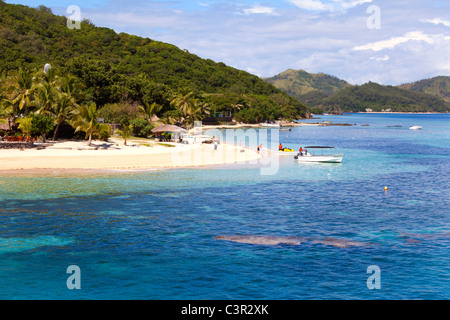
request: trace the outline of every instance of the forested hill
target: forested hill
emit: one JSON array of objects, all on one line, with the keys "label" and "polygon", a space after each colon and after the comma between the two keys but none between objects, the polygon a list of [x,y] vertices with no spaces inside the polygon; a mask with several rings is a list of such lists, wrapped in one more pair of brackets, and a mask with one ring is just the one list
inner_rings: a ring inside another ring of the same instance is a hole
[{"label": "forested hill", "polygon": [[450,77],[437,77],[395,87],[382,85],[372,82],[361,85],[352,85],[343,80],[322,73],[314,74],[301,70],[293,70],[289,69],[276,76],[264,79],[307,105],[313,112],[362,112],[369,110],[376,112],[386,111],[397,112],[450,112]]},{"label": "forested hill", "polygon": [[308,113],[303,104],[260,78],[247,72],[227,66],[223,63],[201,58],[173,45],[123,33],[119,34],[110,29],[97,27],[88,21],[83,21],[80,29],[68,29],[66,17],[54,15],[48,7],[31,8],[20,5],[7,4],[0,0],[0,70],[13,71],[26,67],[40,69],[48,62],[58,74],[73,74],[85,84],[86,95],[100,107],[110,103],[124,101],[149,104],[156,103],[162,106],[159,117],[166,113],[177,113],[170,104],[173,95],[180,92],[191,93],[208,104],[212,112],[223,112],[234,114],[238,120],[256,122],[268,119],[293,118],[304,116]]},{"label": "forested hill", "polygon": [[441,98],[446,101],[450,103],[450,77],[446,76],[438,76],[428,79],[426,79],[411,83],[405,84],[398,86],[400,88],[417,92],[427,93]]},{"label": "forested hill", "polygon": [[315,106],[321,99],[331,96],[342,89],[351,86],[349,83],[336,77],[322,73],[312,74],[314,73],[309,73],[303,70],[297,70],[289,69],[273,77],[263,79],[267,82],[286,92],[291,96],[309,105]]},{"label": "forested hill", "polygon": [[392,86],[385,86],[372,82],[359,86],[353,86],[342,90],[330,97],[321,100],[322,107],[326,109],[334,109],[339,108],[343,111],[350,112],[363,112],[367,111],[380,112],[384,111],[397,112],[437,112],[444,113],[450,111],[450,104],[438,97],[424,93],[411,91]]}]

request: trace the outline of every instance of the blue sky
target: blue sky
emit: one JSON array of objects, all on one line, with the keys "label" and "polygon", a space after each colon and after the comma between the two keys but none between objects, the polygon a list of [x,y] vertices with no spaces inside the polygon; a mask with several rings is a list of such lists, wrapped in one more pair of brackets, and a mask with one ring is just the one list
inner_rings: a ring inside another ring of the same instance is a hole
[{"label": "blue sky", "polygon": [[312,73],[322,72],[336,76],[353,84],[360,84],[370,81],[391,85],[415,81],[439,75],[450,75],[450,0],[411,1],[361,0],[241,0],[223,1],[219,0],[155,1],[133,0],[122,1],[118,0],[40,0],[36,1],[16,0],[7,3],[18,3],[34,7],[42,4],[51,8],[55,14],[67,15],[66,10],[71,5],[79,5],[83,18],[88,18],[96,25],[173,44],[203,58],[209,58],[263,77],[273,76],[287,69],[303,69]]}]

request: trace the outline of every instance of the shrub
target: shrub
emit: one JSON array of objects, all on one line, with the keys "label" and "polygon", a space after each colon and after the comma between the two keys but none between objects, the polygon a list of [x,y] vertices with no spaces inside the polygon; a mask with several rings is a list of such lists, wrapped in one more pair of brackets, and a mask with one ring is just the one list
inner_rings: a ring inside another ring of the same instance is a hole
[{"label": "shrub", "polygon": [[111,130],[112,130],[110,125],[101,123],[103,124],[99,124],[99,126],[98,131],[93,134],[95,140],[96,139],[102,140],[107,142],[111,135]]},{"label": "shrub", "polygon": [[54,128],[54,121],[52,117],[42,116],[44,115],[39,114],[35,114],[32,116],[31,125],[32,125],[31,130],[31,134],[34,136],[41,136],[44,142],[46,141],[46,137]]},{"label": "shrub", "polygon": [[133,136],[146,138],[147,137],[151,134],[152,126],[151,127],[147,120],[139,118],[135,118],[137,119],[133,119],[130,123],[132,126],[132,132]]}]

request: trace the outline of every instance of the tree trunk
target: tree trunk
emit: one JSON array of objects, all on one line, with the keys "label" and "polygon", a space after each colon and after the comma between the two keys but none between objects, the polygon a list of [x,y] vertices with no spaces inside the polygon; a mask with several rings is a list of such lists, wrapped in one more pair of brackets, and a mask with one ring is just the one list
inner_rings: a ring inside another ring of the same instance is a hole
[{"label": "tree trunk", "polygon": [[59,122],[56,127],[54,133],[53,137],[53,141],[56,141],[57,134],[60,124],[60,122]]},{"label": "tree trunk", "polygon": [[92,132],[90,132],[88,143],[88,146],[91,146],[92,136]]}]

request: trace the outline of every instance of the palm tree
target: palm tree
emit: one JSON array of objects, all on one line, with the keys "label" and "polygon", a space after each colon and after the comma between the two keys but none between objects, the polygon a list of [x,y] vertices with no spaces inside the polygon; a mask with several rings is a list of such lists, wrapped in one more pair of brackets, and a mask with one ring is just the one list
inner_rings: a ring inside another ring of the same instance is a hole
[{"label": "palm tree", "polygon": [[35,105],[39,108],[37,112],[43,114],[51,113],[53,107],[57,100],[58,92],[56,88],[54,83],[44,82],[40,84],[35,88]]},{"label": "palm tree", "polygon": [[186,118],[187,126],[190,127],[194,124],[195,121],[202,120],[205,116],[210,114],[210,107],[208,103],[202,101],[196,100],[194,104],[194,108],[186,115]]},{"label": "palm tree", "polygon": [[189,114],[193,113],[193,112],[195,108],[195,101],[194,92],[190,92],[186,94],[179,92],[179,93],[175,95],[171,102],[171,104],[175,106],[185,117]]},{"label": "palm tree", "polygon": [[9,80],[10,83],[9,90],[11,93],[12,98],[11,100],[13,105],[19,109],[20,111],[24,109],[25,115],[28,115],[28,109],[32,102],[33,94],[34,72],[30,69],[20,67],[19,70],[12,75]]},{"label": "palm tree", "polygon": [[9,101],[6,96],[6,73],[7,72],[4,71],[0,72],[0,123],[7,123],[6,119],[4,119],[7,115],[9,113],[10,109],[7,110]]},{"label": "palm tree", "polygon": [[74,108],[78,106],[75,101],[72,97],[65,93],[59,93],[58,95],[57,102],[55,103],[50,111],[55,120],[56,127],[54,131],[53,140],[55,142],[59,128],[62,123],[69,120],[74,109]]},{"label": "palm tree", "polygon": [[127,145],[127,140],[131,137],[131,133],[133,129],[133,127],[130,123],[130,125],[123,124],[123,130],[116,130],[115,133],[116,133],[124,139],[124,145]]},{"label": "palm tree", "polygon": [[[200,115],[200,117],[204,117],[206,115],[210,115],[211,109],[209,103],[201,101],[198,101],[195,106],[195,113]],[[197,118],[196,120],[198,120]]]},{"label": "palm tree", "polygon": [[19,123],[18,129],[19,128],[25,136],[27,140],[29,140],[31,136],[32,124],[32,117],[30,116],[26,116],[28,117],[20,118],[16,121]]},{"label": "palm tree", "polygon": [[48,72],[42,71],[41,71],[38,73],[41,77],[43,82],[46,83],[48,83],[54,85],[58,82],[58,77],[56,74],[56,69],[50,68],[46,71]]},{"label": "palm tree", "polygon": [[82,100],[82,94],[81,90],[83,89],[83,85],[80,82],[76,77],[71,75],[68,75],[61,78],[59,78],[59,91],[67,94],[75,99],[75,100],[80,101]]},{"label": "palm tree", "polygon": [[[66,75],[65,77],[59,78],[54,77],[56,81],[52,83],[54,83],[57,91],[56,96],[56,100],[49,112],[54,116],[56,126],[53,137],[53,141],[56,140],[58,131],[61,124],[66,121],[70,120],[72,112],[75,108],[79,107],[77,103],[77,99],[80,95],[81,85],[78,81],[77,78],[71,75]],[[50,69],[50,72],[46,75],[46,79],[49,80],[51,79],[52,75],[51,73],[53,69]]]},{"label": "palm tree", "polygon": [[86,133],[86,138],[89,138],[88,145],[91,146],[92,138],[93,133],[101,129],[100,125],[97,121],[98,115],[98,111],[95,102],[92,102],[89,104],[80,105],[72,112],[73,116],[72,126],[75,128],[75,132],[82,131]]},{"label": "palm tree", "polygon": [[141,106],[139,106],[139,108],[144,114],[146,118],[150,125],[154,124],[153,123],[152,117],[160,112],[162,108],[162,106],[156,103],[152,103],[151,105],[145,104],[145,107]]},{"label": "palm tree", "polygon": [[3,101],[1,100],[6,99],[6,71],[2,70],[0,73],[0,101]]}]

